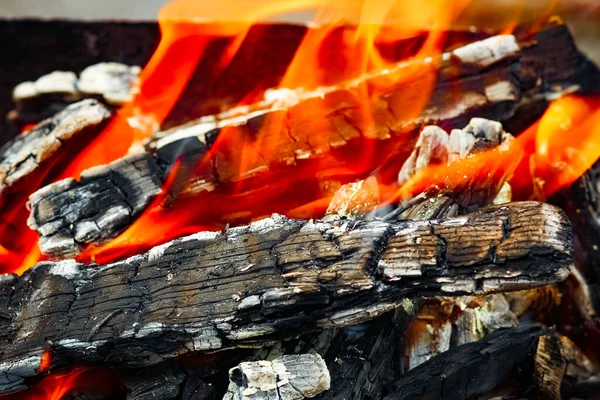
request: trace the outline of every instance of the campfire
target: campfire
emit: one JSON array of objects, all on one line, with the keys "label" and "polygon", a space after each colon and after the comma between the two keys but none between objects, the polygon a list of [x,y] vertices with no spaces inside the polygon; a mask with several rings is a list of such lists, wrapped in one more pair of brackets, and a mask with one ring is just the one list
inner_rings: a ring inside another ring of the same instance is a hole
[{"label": "campfire", "polygon": [[[6,124],[17,134],[0,149],[0,399],[367,399],[600,398],[600,257],[600,70],[578,47],[570,29],[551,4],[534,13],[514,3],[495,16],[468,1],[225,1],[226,5],[194,0],[171,0],[160,12],[158,25],[115,22],[0,21],[17,42],[28,31],[53,35],[57,61],[36,49],[15,51],[15,57],[31,57],[30,68],[13,68],[12,101]],[[279,14],[315,9],[311,24],[269,22]]]}]

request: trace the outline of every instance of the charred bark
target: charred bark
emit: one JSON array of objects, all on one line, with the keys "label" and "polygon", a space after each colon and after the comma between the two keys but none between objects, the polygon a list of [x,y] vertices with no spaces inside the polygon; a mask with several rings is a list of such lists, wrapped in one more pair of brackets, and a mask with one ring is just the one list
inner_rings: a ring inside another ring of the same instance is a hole
[{"label": "charred bark", "polygon": [[95,100],[85,100],[70,106],[50,119],[42,122],[30,131],[15,138],[0,149],[0,193],[4,201],[9,194],[25,189],[29,189],[25,185],[42,180],[47,174],[49,169],[61,159],[65,154],[74,151],[74,145],[80,145],[90,141],[99,133],[110,117],[110,112]]},{"label": "charred bark", "polygon": [[331,389],[319,396],[317,400],[340,400],[373,399],[381,398],[386,385],[392,381],[398,369],[397,361],[399,357],[397,346],[404,330],[418,310],[421,300],[406,300],[396,310],[385,314],[372,321],[362,324],[342,328],[333,338],[330,347],[325,355],[331,378]]},{"label": "charred bark", "polygon": [[125,364],[132,366],[150,365],[182,353],[207,351],[239,346],[260,346],[273,340],[331,327],[355,324],[371,319],[417,296],[435,296],[498,292],[545,285],[565,278],[572,258],[570,225],[558,209],[539,203],[526,202],[487,208],[467,216],[442,221],[364,222],[311,222],[291,220],[278,216],[221,232],[203,232],[162,245],[145,254],[112,264],[87,266],[70,261],[40,264],[22,278],[6,276],[3,280],[4,305],[0,343],[0,391],[5,392],[23,389],[24,379],[38,374],[43,353],[50,355],[51,369],[79,363]]},{"label": "charred bark", "polygon": [[576,255],[575,263],[580,270],[589,288],[589,293],[595,309],[595,315],[600,315],[600,258],[599,254],[600,234],[600,201],[598,184],[600,183],[600,164],[596,164],[568,188],[557,193],[548,200],[552,203],[559,206],[565,211],[574,226]]},{"label": "charred bark", "polygon": [[460,346],[438,355],[403,375],[394,382],[394,392],[383,399],[390,400],[426,399],[431,400],[462,400],[478,395],[484,395],[507,380],[517,378],[525,389],[532,383],[531,374],[525,376],[523,369],[530,371],[539,339],[547,331],[540,326],[524,324],[513,328],[501,328],[479,341]]},{"label": "charred bark", "polygon": [[171,399],[192,400],[196,399],[201,400],[216,400],[216,392],[214,387],[203,379],[201,374],[196,373],[193,369],[189,369],[170,363],[163,364],[152,368],[140,369],[132,371],[122,371],[123,383],[127,390],[127,400],[147,400],[162,399],[167,400]]},{"label": "charred bark", "polygon": [[[224,129],[235,129],[241,136],[240,140],[254,143],[258,137],[278,150],[258,155],[253,165],[241,167],[240,141],[227,145],[227,141],[209,154],[191,176],[180,174],[180,185],[186,196],[230,191],[232,186],[244,181],[253,187],[282,179],[290,175],[290,168],[300,169],[318,163],[321,173],[326,174],[329,168],[339,168],[339,159],[345,154],[351,159],[364,145],[372,145],[378,155],[372,158],[382,160],[393,154],[395,163],[399,164],[412,149],[420,127],[426,124],[437,124],[446,129],[465,126],[473,116],[484,117],[500,121],[525,121],[524,116],[535,118],[546,105],[546,98],[564,90],[573,90],[585,77],[593,76],[597,71],[589,71],[586,59],[578,52],[566,27],[551,25],[531,37],[525,36],[518,40],[510,35],[494,37],[459,48],[445,55],[430,102],[419,118],[405,118],[406,111],[414,101],[404,94],[419,86],[428,76],[419,76],[409,82],[391,83],[386,74],[367,77],[346,87],[332,88],[321,97],[308,97],[290,105],[257,111],[231,119],[205,118],[201,124],[176,131],[152,144],[156,161],[168,171],[175,160],[190,152],[195,161],[203,152],[197,149],[212,145],[217,135]],[[58,183],[48,187],[32,203],[30,226],[42,235],[41,249],[48,257],[60,258],[76,256],[86,245],[106,242],[120,233],[128,223],[118,225],[121,229],[104,231],[100,234],[77,240],[71,229],[48,229],[47,225],[69,226],[65,220],[66,208],[56,195],[64,187]],[[369,125],[371,120],[361,113],[360,99],[365,97],[361,90],[374,91],[371,104],[374,126]],[[86,189],[82,183],[71,186],[69,196],[82,198],[81,193],[95,193],[95,189]],[[84,217],[93,222],[112,212],[112,202],[107,202],[108,208],[99,210],[96,215]],[[224,211],[220,215],[210,214],[218,220],[234,210]],[[536,115],[529,109],[533,104],[541,108]],[[309,118],[306,110],[320,110]],[[261,130],[267,126],[276,126],[281,122],[280,128]],[[36,204],[44,204],[43,212],[38,211]],[[310,134],[316,130],[321,133],[317,136]],[[42,197],[46,198],[43,203],[36,202]],[[134,220],[135,214],[125,218]]]}]

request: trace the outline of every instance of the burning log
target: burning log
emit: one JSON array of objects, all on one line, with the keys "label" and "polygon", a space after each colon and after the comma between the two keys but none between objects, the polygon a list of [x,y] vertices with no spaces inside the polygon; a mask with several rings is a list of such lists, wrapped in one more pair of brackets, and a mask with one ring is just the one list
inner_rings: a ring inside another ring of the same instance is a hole
[{"label": "burning log", "polygon": [[41,180],[45,178],[49,168],[58,162],[64,154],[74,151],[74,147],[90,141],[105,125],[110,116],[110,112],[95,100],[85,100],[70,106],[52,118],[42,122],[28,132],[19,136],[0,149],[0,192],[4,201],[9,194],[22,190],[25,184]]},{"label": "burning log", "polygon": [[304,354],[302,355],[291,355],[283,356],[272,361],[266,361],[244,362],[229,371],[230,381],[229,389],[223,400],[249,400],[257,398],[287,400],[294,400],[314,397],[330,388],[330,375],[324,360],[317,354]]},{"label": "burning log", "polygon": [[[420,126],[433,123],[445,128],[462,127],[473,115],[502,121],[528,123],[524,115],[535,118],[547,103],[546,98],[574,88],[584,76],[598,72],[587,69],[588,63],[576,49],[566,27],[561,25],[549,25],[531,37],[524,35],[519,40],[510,35],[498,36],[465,46],[445,55],[429,104],[419,117],[406,118],[406,111],[415,100],[402,95],[409,89],[423,83],[424,76],[416,77],[417,81],[394,83],[388,81],[399,70],[366,77],[345,87],[327,90],[318,97],[305,96],[285,108],[277,107],[224,121],[218,120],[183,129],[150,144],[155,151],[148,157],[155,157],[157,163],[169,171],[190,145],[196,157],[203,152],[205,136],[210,147],[219,131],[234,129],[245,140],[255,141],[262,129],[284,121],[285,132],[276,131],[261,139],[277,148],[277,152],[262,153],[249,168],[239,166],[239,144],[218,146],[210,153],[192,177],[180,177],[187,195],[209,192],[227,192],[241,181],[275,181],[288,174],[292,166],[297,169],[315,162],[322,166],[320,173],[327,174],[327,169],[339,167],[339,158],[329,156],[353,151],[367,142],[373,143],[382,159],[396,153],[396,162],[411,151]],[[116,201],[109,201],[93,215],[83,213],[70,223],[66,214],[71,208],[63,205],[64,197],[84,199],[83,195],[97,195],[98,188],[85,188],[86,181],[69,184],[69,193],[58,194],[66,188],[61,182],[51,185],[32,197],[30,226],[41,234],[41,250],[49,257],[60,258],[76,256],[89,244],[101,244],[116,236],[140,214],[136,211],[128,215],[113,209]],[[88,225],[117,212],[122,216],[116,230],[105,230],[85,237],[72,230],[85,220]],[[371,104],[375,127],[369,127],[360,110],[361,89],[365,87],[381,92],[374,95]],[[318,121],[321,140],[310,134],[313,120]],[[323,110],[323,114],[307,119],[307,110]],[[367,173],[378,166],[369,165],[362,173]],[[213,210],[213,214],[226,215],[228,211]],[[129,191],[140,192],[143,188],[133,187]],[[110,165],[109,170],[117,171],[117,167]]]},{"label": "burning log", "polygon": [[527,202],[485,208],[468,216],[439,221],[367,222],[311,222],[292,220],[277,216],[242,227],[219,232],[203,232],[162,245],[145,254],[108,265],[87,266],[70,261],[40,264],[22,278],[6,276],[3,280],[3,312],[0,364],[0,391],[6,393],[24,388],[24,380],[46,370],[71,365],[75,362],[116,364],[124,362],[132,366],[150,365],[176,355],[192,351],[206,351],[238,346],[260,346],[275,338],[295,336],[305,332],[366,321],[396,307],[408,298],[497,292],[545,285],[565,278],[572,259],[570,225],[559,209],[544,204]]},{"label": "burning log", "polygon": [[34,82],[29,81],[21,83],[14,88],[13,97],[17,107],[8,114],[8,118],[20,131],[25,125],[33,124],[50,117],[67,107],[68,105],[86,98],[94,98],[108,105],[119,106],[132,99],[141,68],[136,66],[131,67],[117,63],[100,63],[86,68],[81,73],[79,79],[74,72],[58,71],[42,76]]}]

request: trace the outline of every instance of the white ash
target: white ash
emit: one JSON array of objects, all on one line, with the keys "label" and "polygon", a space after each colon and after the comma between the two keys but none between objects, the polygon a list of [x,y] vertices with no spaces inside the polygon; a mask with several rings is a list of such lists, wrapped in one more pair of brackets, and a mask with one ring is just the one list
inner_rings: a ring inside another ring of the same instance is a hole
[{"label": "white ash", "polygon": [[243,362],[229,371],[230,383],[227,394],[223,398],[230,400],[299,400],[305,398],[311,398],[329,389],[331,379],[324,360],[317,354],[301,354],[299,355],[286,355],[271,361],[265,361]]},{"label": "white ash", "polygon": [[78,278],[81,274],[80,266],[82,265],[74,260],[70,259],[54,263],[50,269],[48,274],[53,275],[62,276],[68,279],[73,279]]}]

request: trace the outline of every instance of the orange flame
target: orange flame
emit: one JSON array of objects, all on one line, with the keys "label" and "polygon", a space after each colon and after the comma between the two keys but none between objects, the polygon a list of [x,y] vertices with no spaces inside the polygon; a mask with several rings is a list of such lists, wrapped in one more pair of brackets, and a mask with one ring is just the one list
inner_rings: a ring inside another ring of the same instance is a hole
[{"label": "orange flame", "polygon": [[[235,223],[246,222],[276,212],[307,216],[319,216],[328,196],[315,181],[339,180],[346,181],[366,176],[379,166],[387,152],[375,147],[373,103],[382,90],[394,85],[411,84],[400,100],[408,105],[403,111],[405,119],[417,117],[426,105],[436,81],[438,60],[444,46],[445,34],[452,23],[470,1],[437,0],[432,2],[387,0],[383,2],[361,1],[296,0],[291,2],[240,2],[228,0],[229,8],[219,4],[219,9],[237,10],[241,22],[226,25],[220,32],[237,34],[230,47],[230,61],[253,22],[287,11],[316,8],[315,27],[308,31],[278,88],[295,89],[300,97],[313,90],[330,91],[336,89],[328,85],[351,85],[357,88],[353,99],[359,106],[350,118],[359,122],[364,138],[362,147],[342,156],[331,151],[332,135],[339,135],[329,124],[327,116],[330,111],[326,103],[314,96],[310,101],[312,106],[295,108],[290,116],[275,112],[268,114],[261,129],[255,137],[250,137],[244,129],[234,126],[224,128],[210,152],[195,169],[194,174],[201,176],[212,170],[213,159],[226,157],[228,179],[233,185],[228,188],[202,193],[186,203],[181,199],[177,207],[163,208],[164,197],[159,198],[131,227],[108,245],[91,247],[79,259],[106,261],[127,255],[199,229],[218,229],[228,222]],[[367,74],[392,65],[379,51],[376,43],[416,37],[426,32],[424,40],[413,52],[406,55],[404,67],[395,69],[379,81],[355,80]],[[314,133],[304,139],[310,144],[311,151],[318,154],[317,160],[307,160],[295,166],[294,173],[270,171],[270,166],[296,162],[301,157],[287,133],[289,118]],[[199,6],[197,1],[177,0],[166,7],[170,14],[190,17],[202,11],[212,13],[211,5]],[[359,21],[356,29],[344,27],[349,21]],[[396,21],[395,28],[385,27],[388,20]],[[261,170],[263,174],[256,178],[254,172]],[[167,184],[165,192],[172,188]]]},{"label": "orange flame", "polygon": [[110,394],[115,390],[117,385],[115,377],[108,371],[101,369],[76,368],[66,373],[58,373],[47,376],[29,390],[27,392],[4,396],[5,400],[62,400],[68,395],[74,393],[78,390],[82,390],[106,395]]},{"label": "orange flame", "polygon": [[420,171],[398,190],[392,200],[410,198],[432,187],[442,191],[452,191],[470,187],[470,182],[476,182],[480,185],[485,185],[485,180],[497,181],[500,175],[511,177],[510,184],[517,196],[514,200],[524,200],[528,197],[534,197],[543,200],[558,190],[568,187],[596,162],[600,157],[600,96],[567,95],[553,102],[541,118],[528,129],[517,137],[505,151],[494,149],[484,152],[446,166],[431,166]]}]

